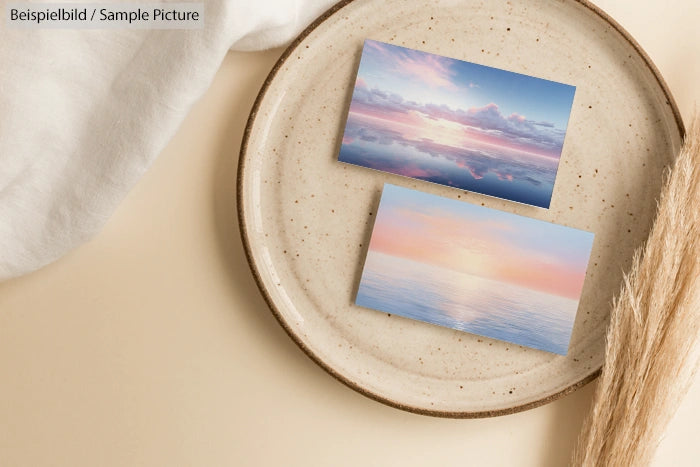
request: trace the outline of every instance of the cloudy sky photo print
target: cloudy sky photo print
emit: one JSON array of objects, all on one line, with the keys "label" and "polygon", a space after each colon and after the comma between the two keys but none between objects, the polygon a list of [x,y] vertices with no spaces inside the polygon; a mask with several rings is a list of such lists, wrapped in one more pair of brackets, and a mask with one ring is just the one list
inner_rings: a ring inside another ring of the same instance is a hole
[{"label": "cloudy sky photo print", "polygon": [[339,161],[546,208],[549,206],[575,90],[572,86],[370,40],[366,40],[364,46],[339,156]]}]

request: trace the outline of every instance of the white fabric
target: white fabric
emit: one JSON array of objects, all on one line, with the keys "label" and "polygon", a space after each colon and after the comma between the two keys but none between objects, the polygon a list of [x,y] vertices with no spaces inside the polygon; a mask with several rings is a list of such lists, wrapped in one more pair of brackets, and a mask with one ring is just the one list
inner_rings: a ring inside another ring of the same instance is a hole
[{"label": "white fabric", "polygon": [[172,136],[193,104],[206,90],[229,48],[240,50],[257,50],[285,44],[332,4],[334,0],[218,0],[205,2],[205,28],[197,30],[30,30],[0,28],[0,280],[30,272],[60,257],[98,232],[128,191],[149,166]]}]

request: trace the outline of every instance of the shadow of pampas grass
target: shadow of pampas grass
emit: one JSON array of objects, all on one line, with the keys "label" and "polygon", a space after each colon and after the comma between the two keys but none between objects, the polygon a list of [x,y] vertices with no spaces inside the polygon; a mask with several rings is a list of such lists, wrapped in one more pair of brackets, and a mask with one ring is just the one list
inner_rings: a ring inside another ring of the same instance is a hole
[{"label": "shadow of pampas grass", "polygon": [[658,206],[656,220],[645,245],[635,256],[631,270],[626,276],[619,296],[614,302],[607,336],[605,361],[594,398],[591,412],[585,423],[571,463],[575,466],[638,466],[650,464],[665,429],[690,385],[700,360],[697,345],[700,322],[700,128],[697,116],[687,133],[680,153],[666,178]]}]

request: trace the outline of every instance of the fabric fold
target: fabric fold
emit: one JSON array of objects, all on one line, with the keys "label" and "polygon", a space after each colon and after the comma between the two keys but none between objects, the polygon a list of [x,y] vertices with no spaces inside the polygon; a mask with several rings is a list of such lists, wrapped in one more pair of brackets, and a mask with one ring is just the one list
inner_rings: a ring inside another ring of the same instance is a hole
[{"label": "fabric fold", "polygon": [[209,87],[228,50],[260,50],[282,45],[290,40],[334,2],[330,0],[262,1],[243,0],[231,1],[220,0],[205,2],[205,28],[192,30],[102,30],[18,29],[0,28],[0,72],[0,281],[35,270],[59,258],[95,235],[172,137],[192,106]]}]

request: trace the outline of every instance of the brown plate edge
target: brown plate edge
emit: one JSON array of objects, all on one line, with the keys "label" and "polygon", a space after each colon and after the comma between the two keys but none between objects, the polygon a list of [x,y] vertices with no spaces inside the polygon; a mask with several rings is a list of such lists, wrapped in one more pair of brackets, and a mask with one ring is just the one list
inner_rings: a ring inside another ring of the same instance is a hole
[{"label": "brown plate edge", "polygon": [[[286,60],[309,34],[337,12],[355,0],[341,0],[321,15],[294,39],[278,60],[266,78],[255,100],[245,127],[239,157],[236,194],[239,229],[246,257],[257,285],[274,316],[288,335],[304,353],[329,374],[348,387],[369,398],[392,407],[417,414],[448,418],[482,418],[513,414],[541,406],[571,393],[592,381],[600,375],[602,366],[596,369],[583,378],[558,392],[538,400],[508,408],[474,412],[433,410],[407,405],[372,392],[341,374],[316,355],[292,330],[282,316],[263,283],[258,267],[253,258],[248,232],[248,228],[244,217],[242,180],[246,165],[246,156],[249,138],[261,104],[269,87]],[[639,44],[625,29],[601,9],[587,0],[573,0],[594,13],[616,30],[635,50],[643,60],[654,76],[666,97],[666,102],[671,108],[682,140],[685,134],[685,127],[677,105],[665,81],[656,66]]]}]

